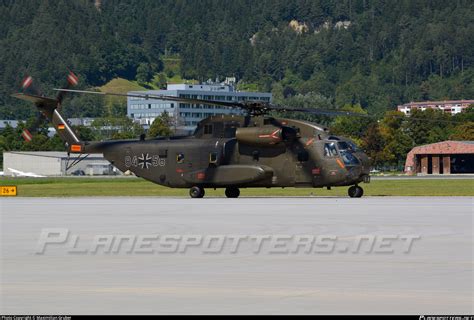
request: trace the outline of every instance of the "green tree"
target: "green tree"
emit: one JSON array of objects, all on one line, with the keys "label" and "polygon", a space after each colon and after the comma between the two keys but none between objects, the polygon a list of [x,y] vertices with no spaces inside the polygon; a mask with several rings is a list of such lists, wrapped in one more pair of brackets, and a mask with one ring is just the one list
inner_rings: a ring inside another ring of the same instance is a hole
[{"label": "green tree", "polygon": [[91,141],[96,140],[96,137],[93,130],[89,127],[83,126],[78,126],[74,127],[74,129],[77,133],[81,141]]},{"label": "green tree", "polygon": [[412,138],[406,133],[403,126],[406,119],[403,113],[396,111],[388,111],[380,123],[380,132],[384,141],[384,145],[381,159],[388,165],[401,167],[405,161],[406,155],[413,147],[414,145]]},{"label": "green tree", "polygon": [[373,166],[378,167],[384,164],[386,157],[383,153],[385,144],[385,141],[380,131],[378,123],[371,123],[368,127],[361,140],[361,147],[366,153],[370,159]]},{"label": "green tree", "polygon": [[[332,133],[339,135],[350,137],[360,143],[360,140],[364,135],[366,131],[369,126],[375,119],[367,117],[347,116],[337,116],[334,120],[330,128]],[[341,109],[347,111],[354,113],[360,113],[361,115],[365,115],[368,113],[361,107],[360,103],[355,105],[346,105]]]},{"label": "green tree", "polygon": [[[89,1],[3,1],[0,5],[0,119],[27,118],[35,112],[34,108],[9,96],[15,91],[25,74],[31,74],[44,90],[63,85],[68,67],[78,74],[83,87],[99,86],[118,76],[148,84],[152,78],[150,74],[162,71],[161,57],[173,56],[179,68],[170,68],[168,59],[166,73],[170,78],[175,74],[198,80],[234,75],[240,80],[257,85],[261,91],[281,87],[287,97],[314,92],[333,100],[332,105],[359,104],[371,114],[379,115],[398,104],[411,101],[441,99],[469,99],[474,97],[474,36],[472,19],[474,12],[473,1],[461,0],[448,2],[419,0],[398,2],[382,0],[360,1],[243,1],[206,0],[188,3],[173,0],[136,2],[123,0],[103,1],[99,10]],[[70,112],[81,116],[87,113],[97,117],[105,114],[78,103]],[[292,19],[308,27],[308,32],[298,33],[288,25]],[[351,21],[347,27],[335,26],[340,21]]]},{"label": "green tree", "polygon": [[155,119],[151,125],[146,135],[150,138],[154,138],[160,136],[170,136],[172,132],[171,125],[172,127],[172,120],[168,113],[169,112],[164,111],[159,117],[155,118]]},{"label": "green tree", "polygon": [[136,78],[138,82],[138,83],[142,85],[150,82],[153,76],[152,70],[150,65],[147,63],[140,63],[137,68],[136,74]]},{"label": "green tree", "polygon": [[447,139],[452,126],[453,125],[451,115],[443,113],[444,112],[432,109],[428,109],[424,111],[418,110],[413,110],[410,116],[406,119],[405,130],[407,134],[411,137],[415,145],[420,145],[439,142]]},{"label": "green tree", "polygon": [[161,72],[159,73],[158,73],[153,84],[160,89],[166,89],[167,83],[167,79],[166,75],[162,72]]},{"label": "green tree", "polygon": [[131,119],[127,117],[107,117],[103,118],[98,118],[93,121],[91,128],[98,140],[119,139],[133,139],[139,137],[143,133],[143,129],[140,124],[136,123]]},{"label": "green tree", "polygon": [[454,129],[452,133],[449,137],[450,140],[467,141],[474,141],[474,122],[470,121],[472,122],[468,122],[457,125]]}]

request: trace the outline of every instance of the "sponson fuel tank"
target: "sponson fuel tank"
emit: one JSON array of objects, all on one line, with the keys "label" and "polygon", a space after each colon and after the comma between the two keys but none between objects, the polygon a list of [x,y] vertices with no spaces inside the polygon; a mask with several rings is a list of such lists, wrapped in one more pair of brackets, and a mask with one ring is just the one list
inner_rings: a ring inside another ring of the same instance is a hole
[{"label": "sponson fuel tank", "polygon": [[281,142],[293,140],[297,134],[296,130],[293,128],[282,126],[283,127],[269,126],[264,126],[262,127],[248,127],[238,128],[236,131],[236,138],[238,142],[249,145],[262,146],[273,146]]},{"label": "sponson fuel tank", "polygon": [[273,169],[267,166],[261,165],[226,165],[224,166],[214,167],[187,173],[182,175],[182,178],[188,183],[192,185],[199,184],[203,184],[205,185],[211,183],[218,186],[239,185],[255,182],[266,179],[270,179],[273,175]]}]

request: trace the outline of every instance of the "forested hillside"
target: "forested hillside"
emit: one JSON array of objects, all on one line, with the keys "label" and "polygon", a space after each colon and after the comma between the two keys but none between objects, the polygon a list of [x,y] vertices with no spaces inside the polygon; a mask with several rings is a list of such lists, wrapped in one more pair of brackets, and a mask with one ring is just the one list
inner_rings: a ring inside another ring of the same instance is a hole
[{"label": "forested hillside", "polygon": [[150,75],[161,71],[163,55],[174,55],[181,58],[181,76],[185,78],[205,79],[234,75],[241,81],[255,85],[260,90],[272,90],[277,99],[298,94],[322,97],[333,107],[359,103],[372,113],[392,108],[398,103],[416,100],[474,97],[474,2],[467,0],[444,1],[438,0],[311,0],[303,1],[269,0],[258,1],[246,0],[167,0],[159,1],[95,0],[3,0],[0,6],[0,91],[0,118],[26,118],[31,108],[17,108],[21,105],[7,96],[19,86],[23,76],[28,73],[34,76],[45,91],[61,83],[68,67],[78,73],[84,87],[102,85],[113,78],[135,79],[138,71]]}]

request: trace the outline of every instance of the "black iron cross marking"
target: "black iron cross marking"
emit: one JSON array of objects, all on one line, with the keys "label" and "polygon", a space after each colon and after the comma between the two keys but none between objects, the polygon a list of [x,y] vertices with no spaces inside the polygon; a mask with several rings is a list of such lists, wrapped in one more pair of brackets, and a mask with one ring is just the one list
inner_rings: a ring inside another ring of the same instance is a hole
[{"label": "black iron cross marking", "polygon": [[144,168],[148,169],[151,165],[152,167],[151,159],[153,159],[149,156],[148,152],[146,155],[142,153],[142,154],[139,158],[138,156],[139,164],[138,162],[139,166],[143,169]]}]

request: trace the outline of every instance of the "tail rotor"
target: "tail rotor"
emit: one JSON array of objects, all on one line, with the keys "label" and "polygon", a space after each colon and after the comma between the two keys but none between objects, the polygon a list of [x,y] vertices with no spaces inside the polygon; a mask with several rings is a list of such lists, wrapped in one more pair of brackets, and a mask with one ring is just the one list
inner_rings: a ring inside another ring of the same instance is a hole
[{"label": "tail rotor", "polygon": [[[66,89],[70,89],[78,85],[79,81],[79,80],[78,76],[74,74],[71,70],[68,70],[69,72],[66,78],[67,81],[64,87]],[[60,91],[57,96],[56,99],[58,102],[58,108],[60,107],[66,93],[65,91]]]},{"label": "tail rotor", "polygon": [[[54,107],[60,109],[63,100],[66,94],[66,91],[60,91],[57,96],[55,100],[46,98],[41,99],[44,95],[35,87],[34,82],[32,76],[28,75],[23,80],[21,84],[21,91],[23,95],[35,96],[40,99],[36,99],[42,102],[44,101],[51,106],[54,105]],[[38,112],[35,120],[29,127],[25,127],[22,131],[21,135],[25,141],[25,142],[30,143],[33,139],[34,134],[37,133],[40,126],[48,120],[47,116],[44,112],[44,109],[39,108],[41,112]],[[79,80],[78,76],[73,73],[72,71],[68,70],[69,72],[66,78],[67,81],[63,87],[67,89],[74,87],[78,84]],[[36,103],[38,107],[41,104]]]}]

